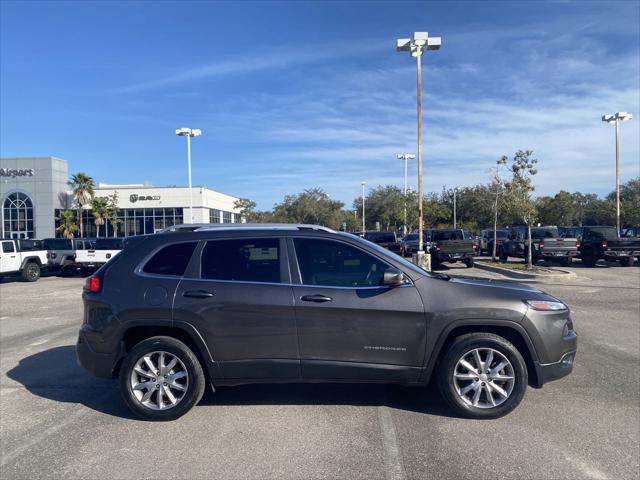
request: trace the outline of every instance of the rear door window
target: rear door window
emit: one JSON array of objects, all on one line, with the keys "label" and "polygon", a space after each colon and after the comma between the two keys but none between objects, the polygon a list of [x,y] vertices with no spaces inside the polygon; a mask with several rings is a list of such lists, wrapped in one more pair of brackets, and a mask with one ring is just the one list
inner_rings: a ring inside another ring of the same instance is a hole
[{"label": "rear door window", "polygon": [[143,269],[143,272],[152,274],[178,276],[183,276],[187,266],[198,242],[187,242],[169,245],[159,250],[146,264]]},{"label": "rear door window", "polygon": [[284,263],[281,258],[280,243],[280,238],[247,238],[243,239],[216,240],[208,241],[202,253],[201,260],[201,279],[247,282],[282,283],[284,272]]}]

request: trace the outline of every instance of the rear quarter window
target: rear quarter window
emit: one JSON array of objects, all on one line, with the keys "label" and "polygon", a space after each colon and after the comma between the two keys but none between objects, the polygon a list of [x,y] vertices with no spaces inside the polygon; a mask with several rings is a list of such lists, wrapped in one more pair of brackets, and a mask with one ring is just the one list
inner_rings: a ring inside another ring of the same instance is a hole
[{"label": "rear quarter window", "polygon": [[143,272],[151,274],[178,276],[183,276],[187,266],[198,242],[186,242],[184,243],[179,243],[166,246],[161,249],[152,256],[143,268]]}]

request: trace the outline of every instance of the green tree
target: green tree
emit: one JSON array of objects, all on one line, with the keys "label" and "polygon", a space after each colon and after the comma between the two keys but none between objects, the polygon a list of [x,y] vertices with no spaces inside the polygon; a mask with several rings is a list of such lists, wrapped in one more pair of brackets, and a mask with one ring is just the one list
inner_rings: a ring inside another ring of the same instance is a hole
[{"label": "green tree", "polygon": [[79,230],[76,220],[74,212],[70,210],[64,210],[60,212],[59,225],[56,229],[56,231],[62,234],[64,238],[72,239],[75,233]]},{"label": "green tree", "polygon": [[105,224],[105,221],[108,215],[109,207],[109,202],[107,197],[93,197],[90,201],[90,205],[92,214],[94,218],[94,223],[96,226],[96,237],[99,237],[99,227]]},{"label": "green tree", "polygon": [[84,207],[88,204],[95,194],[94,187],[95,187],[95,183],[92,177],[84,173],[80,172],[79,173],[72,175],[70,179],[67,183],[72,188],[73,198],[77,206],[78,218],[80,232],[80,236],[83,237],[83,215],[82,215]]},{"label": "green tree", "polygon": [[[621,185],[620,192],[621,224],[624,226],[633,226],[640,225],[640,177],[631,180],[626,183]],[[611,202],[615,205],[615,191],[607,195],[607,200]]]},{"label": "green tree", "polygon": [[[370,228],[378,222],[383,230],[397,230],[401,228],[404,223],[405,196],[399,187],[392,185],[379,185],[369,191],[366,197],[365,212],[368,227]],[[360,196],[354,200],[353,205],[354,210],[358,212],[362,212],[362,198]]]},{"label": "green tree", "polygon": [[331,200],[329,196],[320,188],[314,188],[305,190],[301,193],[293,195],[287,195],[281,203],[275,205],[273,209],[273,216],[272,220],[288,223],[305,223],[322,225],[337,229],[340,229],[341,210],[344,205],[342,202]]},{"label": "green tree", "polygon": [[[105,215],[105,219],[112,225],[113,231],[113,236],[117,237],[118,226],[123,222],[118,216],[119,207],[118,209],[118,192],[116,191],[112,194],[107,196]],[[106,230],[105,233],[106,236]]]},{"label": "green tree", "polygon": [[[532,177],[537,174],[536,164],[538,163],[537,159],[531,158],[533,151],[527,150],[526,151],[518,150],[513,157],[511,165],[511,172],[512,176],[510,180],[506,185],[506,189],[510,194],[510,203],[509,207],[524,223],[527,227],[527,268],[532,268],[532,255],[531,226],[536,220],[537,216],[537,212],[535,204],[532,198],[532,193],[535,188],[533,184]],[[504,156],[502,158],[506,163],[509,159]]]}]

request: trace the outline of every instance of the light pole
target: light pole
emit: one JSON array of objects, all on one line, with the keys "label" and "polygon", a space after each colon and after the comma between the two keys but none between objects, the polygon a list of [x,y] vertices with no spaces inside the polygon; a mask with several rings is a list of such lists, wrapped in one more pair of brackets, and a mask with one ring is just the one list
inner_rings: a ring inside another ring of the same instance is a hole
[{"label": "light pole", "polygon": [[181,136],[186,136],[187,140],[188,173],[189,201],[189,223],[194,223],[193,210],[192,180],[191,167],[191,152],[190,141],[191,137],[196,137],[201,135],[202,133],[200,129],[180,128],[175,131],[176,135]]},{"label": "light pole", "polygon": [[417,134],[418,152],[418,208],[419,212],[418,227],[418,251],[417,264],[422,267],[424,262],[423,227],[423,191],[422,168],[422,106],[421,83],[421,58],[424,49],[429,50],[438,50],[441,45],[441,37],[429,37],[427,32],[415,32],[413,39],[409,39],[405,38],[397,40],[397,52],[406,51],[416,58],[417,64],[417,122],[418,130]]},{"label": "light pole", "polygon": [[620,236],[621,225],[620,220],[620,180],[619,157],[620,146],[619,145],[619,122],[625,122],[630,120],[633,118],[632,114],[625,112],[617,112],[616,114],[602,115],[602,121],[609,123],[615,123],[616,167],[616,209],[616,217],[617,235]]},{"label": "light pole", "polygon": [[457,197],[458,189],[456,186],[453,190],[453,228],[456,229],[457,227]]},{"label": "light pole", "polygon": [[365,222],[365,191],[366,181],[362,181],[361,183],[362,187],[362,226],[363,236],[366,231]]},{"label": "light pole", "polygon": [[407,176],[408,160],[412,160],[415,159],[415,155],[407,153],[402,154],[398,154],[396,158],[404,161],[404,188],[403,192],[405,197],[404,200],[404,219],[403,232],[406,236],[407,230],[407,208],[406,204],[407,186]]}]

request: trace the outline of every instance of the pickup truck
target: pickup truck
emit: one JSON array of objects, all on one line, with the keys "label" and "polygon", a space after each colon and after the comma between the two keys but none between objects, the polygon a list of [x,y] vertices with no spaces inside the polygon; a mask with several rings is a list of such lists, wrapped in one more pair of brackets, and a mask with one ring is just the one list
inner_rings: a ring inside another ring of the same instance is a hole
[{"label": "pickup truck", "polygon": [[84,271],[93,270],[98,268],[120,253],[123,247],[123,238],[97,238],[90,247],[89,249],[76,250],[75,255],[75,264]]},{"label": "pickup truck", "polygon": [[[569,237],[561,237],[558,227],[553,226],[546,226],[542,227],[531,227],[532,251],[532,263],[534,264],[543,259],[549,261],[558,263],[563,266],[569,266],[574,258],[579,255],[579,240],[573,236]],[[499,247],[499,258],[506,263],[508,256],[526,258],[528,249],[527,226],[517,226],[510,228],[509,238]]]},{"label": "pickup truck", "polygon": [[82,238],[75,238],[71,239],[63,238],[45,238],[43,242],[44,249],[47,250],[48,268],[49,270],[60,273],[64,275],[73,273],[77,267],[75,263],[76,250],[87,250],[93,248],[93,243],[96,239]]},{"label": "pickup truck", "polygon": [[367,231],[364,235],[365,239],[377,244],[397,254],[401,254],[401,245],[397,238],[395,231]]},{"label": "pickup truck", "polygon": [[474,267],[474,258],[477,252],[477,243],[472,239],[468,233],[461,229],[435,229],[427,231],[427,235],[432,264],[437,266],[444,262],[453,263],[461,261],[469,268]]},{"label": "pickup truck", "polygon": [[[481,231],[478,249],[479,254],[485,254],[492,255],[493,250],[494,234],[494,229],[486,229]],[[499,229],[496,232],[496,237],[497,242],[496,254],[499,248],[503,243],[509,234],[509,230]]]},{"label": "pickup truck", "polygon": [[0,278],[5,275],[15,276],[19,275],[24,281],[33,282],[37,281],[40,277],[42,268],[47,266],[47,253],[43,246],[42,241],[38,240],[16,239],[14,240],[8,239],[0,241]]},{"label": "pickup truck", "polygon": [[584,264],[589,267],[595,266],[596,262],[601,259],[608,261],[619,261],[622,266],[631,266],[634,261],[634,257],[640,257],[640,238],[636,237],[619,237],[615,227],[611,226],[586,226],[582,227],[573,227],[572,231],[580,240],[580,256]]}]

